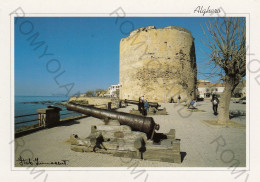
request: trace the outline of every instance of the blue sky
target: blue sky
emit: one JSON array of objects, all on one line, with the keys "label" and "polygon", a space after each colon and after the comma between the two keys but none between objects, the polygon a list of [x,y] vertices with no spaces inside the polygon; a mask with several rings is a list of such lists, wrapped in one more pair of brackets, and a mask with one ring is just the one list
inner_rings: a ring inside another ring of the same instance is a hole
[{"label": "blue sky", "polygon": [[[210,71],[205,65],[206,61],[205,56],[201,50],[208,50],[199,39],[204,37],[200,24],[204,26],[208,18],[191,18],[187,17],[183,18],[167,17],[127,17],[119,19],[116,24],[116,18],[108,17],[27,17],[25,18],[16,18],[15,29],[15,94],[26,96],[47,96],[55,94],[67,94],[72,95],[79,92],[83,93],[89,90],[100,88],[106,89],[112,84],[117,84],[119,81],[119,45],[120,39],[127,36],[126,33],[133,29],[153,25],[157,28],[160,28],[172,25],[182,27],[190,30],[195,40],[195,44],[198,72],[204,71],[208,72]],[[31,43],[37,32],[39,33],[32,46]],[[198,79],[205,79],[205,76],[198,74]],[[40,58],[46,49],[46,54],[51,53],[54,55],[45,55]],[[42,45],[36,42],[45,41]],[[129,22],[122,24],[128,20]],[[37,48],[37,44],[41,46]],[[213,82],[217,80],[210,80]]]}]

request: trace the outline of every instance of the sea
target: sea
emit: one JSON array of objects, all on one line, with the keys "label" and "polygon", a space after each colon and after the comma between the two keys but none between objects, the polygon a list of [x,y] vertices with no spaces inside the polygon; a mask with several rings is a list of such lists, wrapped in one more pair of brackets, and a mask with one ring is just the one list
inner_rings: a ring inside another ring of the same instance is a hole
[{"label": "sea", "polygon": [[27,123],[17,124],[17,123],[25,121],[36,120],[37,120],[38,116],[36,115],[31,116],[19,117],[20,116],[24,115],[37,114],[36,110],[42,108],[46,108],[49,106],[54,106],[58,107],[62,109],[63,110],[59,112],[62,114],[66,114],[67,115],[61,115],[61,119],[65,118],[65,117],[78,115],[80,115],[76,113],[70,114],[67,113],[71,113],[71,111],[67,111],[65,107],[61,105],[57,105],[57,103],[63,102],[67,102],[69,99],[69,97],[63,96],[15,96],[15,102],[14,100],[15,106],[14,105],[15,123],[15,129],[20,128],[18,127],[30,125],[37,123],[39,121],[32,121]]}]

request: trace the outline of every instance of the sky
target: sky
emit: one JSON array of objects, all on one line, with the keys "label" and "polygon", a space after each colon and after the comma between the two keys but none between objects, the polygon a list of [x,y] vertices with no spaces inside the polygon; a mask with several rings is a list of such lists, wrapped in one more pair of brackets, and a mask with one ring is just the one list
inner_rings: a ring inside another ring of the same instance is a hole
[{"label": "sky", "polygon": [[59,94],[64,95],[73,95],[100,88],[107,89],[110,85],[119,83],[119,43],[121,39],[128,36],[130,31],[142,27],[154,25],[157,29],[172,25],[187,28],[195,39],[195,46],[198,74],[198,79],[207,79],[213,82],[217,80],[209,79],[199,72],[210,72],[210,70],[206,65],[205,55],[201,50],[207,51],[207,47],[201,42],[201,38],[204,38],[201,26],[205,26],[205,23],[211,18],[191,17],[126,17],[117,19],[116,17],[28,17],[24,18],[15,18],[15,64],[15,96],[47,96]]}]

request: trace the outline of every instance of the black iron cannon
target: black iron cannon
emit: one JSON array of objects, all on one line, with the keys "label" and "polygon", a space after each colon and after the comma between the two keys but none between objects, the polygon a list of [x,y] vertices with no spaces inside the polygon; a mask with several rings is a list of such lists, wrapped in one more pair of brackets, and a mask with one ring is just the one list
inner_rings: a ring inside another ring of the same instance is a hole
[{"label": "black iron cannon", "polygon": [[74,111],[88,115],[98,118],[103,119],[109,118],[110,119],[114,119],[119,121],[121,125],[126,125],[131,126],[132,130],[139,131],[146,133],[148,138],[151,138],[154,132],[154,130],[159,130],[159,125],[155,123],[152,117],[145,117],[131,114],[122,112],[112,111],[104,109],[97,108],[89,106],[84,106],[73,104],[67,104],[66,106],[68,111],[69,110]]},{"label": "black iron cannon", "polygon": [[[129,100],[125,99],[125,103],[130,104],[138,105],[139,103],[139,101],[131,100]],[[157,109],[158,109],[158,107],[162,106],[155,102],[148,102],[149,104],[149,106],[154,107]]]}]

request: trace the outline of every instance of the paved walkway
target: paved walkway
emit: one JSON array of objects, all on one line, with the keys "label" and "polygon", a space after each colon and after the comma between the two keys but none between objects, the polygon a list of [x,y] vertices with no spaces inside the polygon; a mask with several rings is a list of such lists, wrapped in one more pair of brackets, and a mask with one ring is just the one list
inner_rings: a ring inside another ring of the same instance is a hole
[{"label": "paved walkway", "polygon": [[[236,160],[242,168],[246,164],[246,132],[245,128],[239,128],[209,125],[203,120],[215,120],[218,118],[213,115],[211,104],[209,101],[199,102],[198,108],[207,112],[189,112],[187,108],[180,104],[173,103],[160,104],[167,109],[168,115],[160,115],[152,116],[156,123],[160,124],[160,128],[159,132],[167,132],[172,128],[176,130],[176,138],[181,140],[181,151],[184,158],[182,163],[178,164],[163,162],[149,161],[134,159],[130,159],[115,157],[109,155],[93,153],[83,153],[75,152],[70,150],[70,144],[67,140],[71,134],[77,134],[83,138],[89,135],[91,125],[99,125],[104,123],[100,120],[92,117],[88,117],[67,123],[61,126],[39,131],[23,137],[16,139],[16,149],[15,158],[16,160],[21,156],[25,159],[37,157],[39,161],[47,163],[54,162],[60,162],[67,159],[66,166],[85,167],[119,167],[136,165],[140,167],[224,167],[231,166]],[[245,111],[245,105],[237,103],[231,103],[231,110],[241,110]],[[245,117],[242,116],[231,119],[237,122],[245,124]],[[132,108],[138,108],[134,104],[127,107],[118,110],[128,112]],[[39,167],[49,166],[54,167],[64,167],[65,165],[46,164]],[[16,166],[20,166],[19,161],[16,161]]]}]

